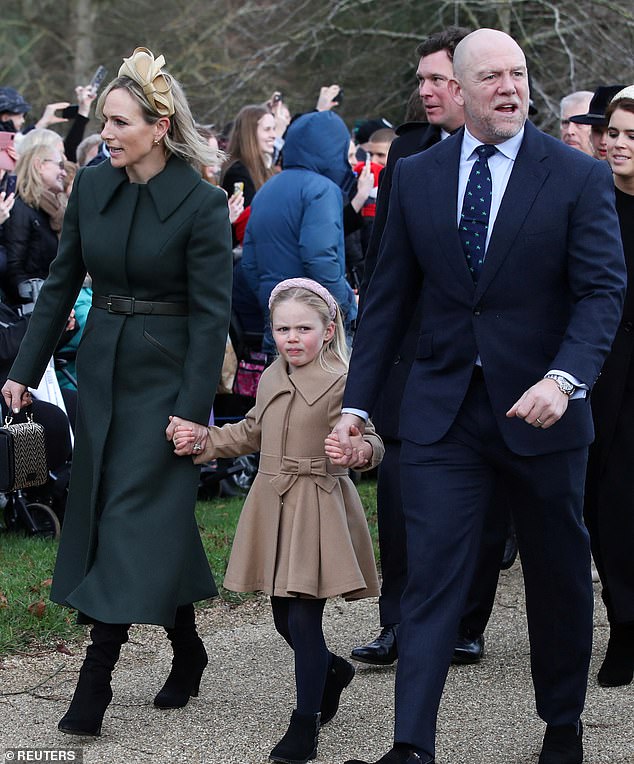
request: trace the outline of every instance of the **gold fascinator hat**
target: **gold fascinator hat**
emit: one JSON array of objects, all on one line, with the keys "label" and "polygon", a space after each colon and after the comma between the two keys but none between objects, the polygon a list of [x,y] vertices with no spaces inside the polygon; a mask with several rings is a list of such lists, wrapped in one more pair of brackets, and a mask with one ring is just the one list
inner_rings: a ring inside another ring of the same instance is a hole
[{"label": "gold fascinator hat", "polygon": [[137,47],[129,58],[124,58],[118,73],[119,77],[127,77],[133,80],[142,87],[144,93],[157,113],[162,116],[172,116],[175,110],[171,87],[171,80],[170,75],[162,72],[162,68],[165,64],[164,56],[160,55],[155,59],[151,51],[144,47]]}]

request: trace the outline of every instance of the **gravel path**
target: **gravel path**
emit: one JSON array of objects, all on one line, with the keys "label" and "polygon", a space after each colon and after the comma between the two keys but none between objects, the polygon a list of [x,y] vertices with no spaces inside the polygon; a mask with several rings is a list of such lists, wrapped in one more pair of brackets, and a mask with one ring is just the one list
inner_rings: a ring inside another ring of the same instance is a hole
[{"label": "gravel path", "polygon": [[[180,710],[161,711],[154,708],[151,700],[166,676],[171,654],[161,628],[134,626],[113,679],[114,700],[106,715],[101,737],[89,740],[62,735],[55,728],[72,695],[82,657],[80,649],[72,656],[49,652],[35,656],[14,656],[0,664],[0,758],[10,748],[81,749],[84,764],[257,764],[268,761],[268,752],[285,731],[295,698],[289,649],[274,631],[267,602],[256,599],[237,608],[219,604],[200,613],[199,626],[211,659],[202,681],[200,696]],[[439,719],[437,764],[536,764],[544,728],[535,712],[528,665],[528,651],[520,564],[510,570],[502,573],[494,615],[488,629],[485,658],[479,666],[451,668]],[[317,764],[340,764],[354,754],[374,761],[391,747],[394,667],[380,668],[358,665],[356,678],[343,695],[339,714],[321,733]],[[602,690],[594,680],[607,642],[607,624],[596,586],[595,648],[585,716],[586,764],[634,764],[634,686]],[[378,612],[375,599],[356,603],[328,602],[324,627],[331,649],[344,655],[377,632]],[[38,760],[70,760],[40,752]]]}]

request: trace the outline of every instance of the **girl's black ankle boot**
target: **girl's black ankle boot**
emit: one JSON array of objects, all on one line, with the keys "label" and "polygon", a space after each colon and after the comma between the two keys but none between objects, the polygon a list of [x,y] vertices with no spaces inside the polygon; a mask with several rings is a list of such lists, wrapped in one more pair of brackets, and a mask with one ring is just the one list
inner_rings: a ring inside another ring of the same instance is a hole
[{"label": "girl's black ankle boot", "polygon": [[620,624],[611,622],[609,641],[605,657],[597,676],[598,683],[604,687],[616,687],[630,684],[634,678],[634,622]]},{"label": "girl's black ankle boot", "polygon": [[327,674],[321,705],[321,726],[323,726],[331,720],[336,715],[339,705],[341,695],[343,691],[351,682],[355,674],[355,670],[351,663],[339,656],[333,654],[331,664]]},{"label": "girl's black ankle boot", "polygon": [[100,736],[102,721],[106,710],[112,699],[112,692],[110,684],[112,672],[119,657],[121,646],[127,641],[129,625],[95,623],[91,631],[92,643],[87,647],[85,659],[80,670],[79,679],[69,708],[58,724],[58,729],[63,733],[87,736]]},{"label": "girl's black ankle boot", "polygon": [[169,675],[163,687],[155,697],[154,704],[157,708],[167,709],[184,707],[188,702],[190,697],[197,697],[199,693],[199,686],[203,672],[208,663],[208,657],[202,641],[196,632],[194,609],[193,604],[177,608],[174,629],[166,629],[167,635],[172,645],[173,653],[172,667]]},{"label": "girl's black ankle boot", "polygon": [[269,760],[286,764],[305,764],[309,761],[316,758],[317,752],[318,737],[320,726],[320,713],[307,715],[301,714],[294,710],[291,717],[289,728],[283,737],[270,753]]}]

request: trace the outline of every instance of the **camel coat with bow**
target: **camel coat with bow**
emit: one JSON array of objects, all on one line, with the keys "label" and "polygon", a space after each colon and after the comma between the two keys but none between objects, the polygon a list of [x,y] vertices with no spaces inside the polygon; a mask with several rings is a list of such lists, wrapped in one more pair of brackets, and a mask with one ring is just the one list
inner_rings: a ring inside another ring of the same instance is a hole
[{"label": "camel coat with bow", "polygon": [[[336,372],[327,372],[315,361],[288,374],[285,361],[279,358],[265,371],[260,381],[255,405],[240,423],[209,428],[209,440],[202,459],[233,456],[261,450],[259,470],[242,510],[224,582],[226,588],[236,591],[263,591],[269,595],[325,598],[338,595],[353,599],[378,595],[379,591],[373,549],[361,501],[346,469],[332,465],[324,455],[324,440],[339,417],[346,376],[343,366]],[[380,463],[384,448],[381,440],[369,422],[365,437],[374,449],[370,468]]]}]

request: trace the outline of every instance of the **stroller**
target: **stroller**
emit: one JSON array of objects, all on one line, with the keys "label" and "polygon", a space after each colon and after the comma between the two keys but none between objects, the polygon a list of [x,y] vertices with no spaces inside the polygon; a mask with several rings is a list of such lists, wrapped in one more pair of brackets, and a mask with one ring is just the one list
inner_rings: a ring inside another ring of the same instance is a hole
[{"label": "stroller", "polygon": [[[237,365],[230,392],[216,395],[214,406],[214,423],[220,425],[229,422],[239,422],[254,404],[259,379],[267,364],[267,355],[261,352],[263,333],[249,332],[244,329],[237,313],[232,311],[229,330],[229,338],[237,361]],[[259,454],[248,454],[229,459],[218,459],[202,467],[199,488],[199,498],[206,499],[222,496],[244,495],[250,487],[257,472],[259,461]]]}]

